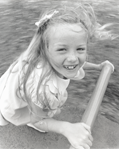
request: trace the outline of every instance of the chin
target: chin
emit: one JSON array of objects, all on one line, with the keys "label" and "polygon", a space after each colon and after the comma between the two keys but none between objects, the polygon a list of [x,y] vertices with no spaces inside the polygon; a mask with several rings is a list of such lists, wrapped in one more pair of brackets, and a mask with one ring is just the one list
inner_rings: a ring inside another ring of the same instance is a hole
[{"label": "chin", "polygon": [[75,72],[71,73],[73,72],[66,73],[68,72],[64,73],[66,72],[58,73],[58,75],[60,78],[66,77],[68,79],[74,78],[77,74],[79,72],[77,71],[74,73]]},{"label": "chin", "polygon": [[78,74],[77,73],[70,75],[66,75],[65,77],[69,79],[73,78]]}]

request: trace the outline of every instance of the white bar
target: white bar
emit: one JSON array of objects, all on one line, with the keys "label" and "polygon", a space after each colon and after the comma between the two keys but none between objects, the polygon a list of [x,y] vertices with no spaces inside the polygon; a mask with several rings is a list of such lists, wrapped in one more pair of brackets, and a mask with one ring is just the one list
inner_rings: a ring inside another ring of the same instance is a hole
[{"label": "white bar", "polygon": [[82,118],[82,122],[86,123],[88,125],[92,128],[97,115],[99,110],[99,108],[103,99],[103,97],[105,93],[108,83],[109,80],[112,72],[112,65],[108,64],[106,64],[104,68],[102,70],[98,80],[95,88],[92,95],[88,105],[84,113]]},{"label": "white bar", "polygon": [[[112,72],[113,72],[113,68],[111,64],[107,63],[102,70],[98,80],[95,88],[92,95],[87,107],[84,113],[81,121],[84,123],[85,123],[91,127],[92,130],[93,126],[93,125],[97,116],[101,103],[103,99],[103,97],[105,93],[108,83],[109,80]],[[70,149],[74,149],[71,145]],[[80,148],[82,149],[82,147]]]}]

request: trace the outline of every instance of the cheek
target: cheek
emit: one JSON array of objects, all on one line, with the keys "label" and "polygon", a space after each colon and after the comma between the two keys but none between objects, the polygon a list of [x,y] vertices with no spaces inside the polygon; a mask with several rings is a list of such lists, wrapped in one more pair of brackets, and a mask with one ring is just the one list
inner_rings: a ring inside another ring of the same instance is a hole
[{"label": "cheek", "polygon": [[63,61],[61,56],[54,54],[49,54],[51,53],[47,54],[47,58],[50,63],[59,64],[63,63],[61,62]]},{"label": "cheek", "polygon": [[56,53],[58,52],[50,51],[52,49],[47,49],[46,54],[47,59],[49,63],[53,66],[53,65],[56,66],[60,67],[63,63],[65,58],[64,57],[63,55]]},{"label": "cheek", "polygon": [[83,60],[86,61],[87,57],[87,53],[85,53],[83,57]]},{"label": "cheek", "polygon": [[48,62],[51,63],[52,61],[52,57],[53,57],[51,53],[47,51],[46,52],[46,57]]},{"label": "cheek", "polygon": [[83,62],[86,61],[87,57],[87,55],[85,54],[81,56],[79,56],[79,61]]},{"label": "cheek", "polygon": [[55,57],[56,58],[52,58],[49,60],[51,64],[52,63],[53,65],[57,65],[57,66],[61,65],[61,63],[60,59],[59,59]]},{"label": "cheek", "polygon": [[47,54],[47,59],[51,66],[57,65],[58,63],[57,58],[54,56],[50,54]]}]

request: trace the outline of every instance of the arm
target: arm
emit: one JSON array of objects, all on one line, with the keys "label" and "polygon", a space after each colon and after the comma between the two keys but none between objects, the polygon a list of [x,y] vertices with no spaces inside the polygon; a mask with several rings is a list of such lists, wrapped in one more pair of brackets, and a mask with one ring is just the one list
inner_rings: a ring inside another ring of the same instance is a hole
[{"label": "arm", "polygon": [[[50,110],[46,112],[46,115],[47,117],[43,116],[42,110],[42,108],[40,112],[39,109],[40,111],[40,107],[39,107],[34,104],[32,104],[32,111],[34,112],[31,112],[31,122],[37,129],[42,130],[46,132],[52,132],[60,134],[66,137],[70,143],[72,147],[77,148],[79,148],[79,146],[84,146],[86,148],[87,145],[88,147],[92,145],[92,138],[90,130],[90,127],[85,124],[81,123],[74,123],[74,124],[69,122],[56,120],[52,118],[48,117],[48,115],[50,111]],[[46,90],[47,94],[47,96],[49,95],[50,99],[51,98],[55,98],[54,95],[50,94],[50,96],[48,93],[49,93],[48,90]],[[42,119],[38,119],[37,116],[40,117],[36,114],[40,113],[39,114],[41,118]],[[43,112],[45,112],[44,110]]]},{"label": "arm", "polygon": [[36,123],[34,123],[34,126],[41,130],[53,132],[63,135],[66,137],[72,146],[72,147],[77,148],[79,148],[81,146],[85,148],[88,147],[88,149],[91,145],[92,147],[92,142],[93,140],[91,134],[90,127],[83,123],[72,123],[64,121],[60,121],[52,119],[45,119]]},{"label": "arm", "polygon": [[51,119],[44,119],[36,123],[33,124],[38,128],[47,132],[54,132],[59,134],[63,134],[63,130],[64,126],[68,124],[68,122],[62,121],[58,121],[54,119],[50,118]]}]

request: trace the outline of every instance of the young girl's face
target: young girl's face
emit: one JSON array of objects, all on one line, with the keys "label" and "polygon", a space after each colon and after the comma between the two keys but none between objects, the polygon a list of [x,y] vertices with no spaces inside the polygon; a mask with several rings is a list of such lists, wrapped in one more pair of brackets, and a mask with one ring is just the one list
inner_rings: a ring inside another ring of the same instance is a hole
[{"label": "young girl's face", "polygon": [[87,49],[87,34],[85,30],[80,26],[76,24],[61,24],[53,26],[49,29],[48,36],[49,43],[48,48],[46,52],[47,57],[51,65],[59,76],[62,78],[64,77],[68,78],[72,78],[76,76],[78,71],[84,63],[86,61]]}]

